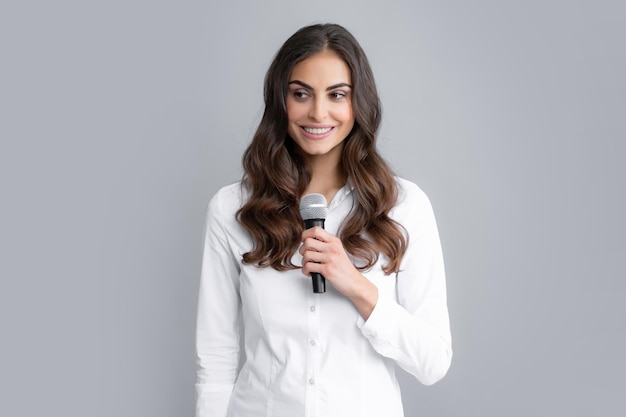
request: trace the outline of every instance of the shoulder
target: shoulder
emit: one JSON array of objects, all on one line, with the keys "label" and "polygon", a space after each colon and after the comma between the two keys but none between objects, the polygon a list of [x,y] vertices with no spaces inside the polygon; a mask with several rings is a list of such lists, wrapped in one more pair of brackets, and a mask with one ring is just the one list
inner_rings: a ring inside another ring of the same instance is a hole
[{"label": "shoulder", "polygon": [[246,188],[242,184],[241,182],[237,182],[221,187],[211,198],[207,207],[207,221],[215,220],[223,224],[235,220],[236,213],[246,200],[247,196]]},{"label": "shoulder", "polygon": [[407,229],[416,228],[421,229],[430,224],[434,223],[434,212],[430,200],[424,191],[416,184],[408,180],[402,178],[396,177],[396,181],[398,189],[398,198],[394,207],[390,212],[390,217],[401,224]]},{"label": "shoulder", "polygon": [[430,200],[424,191],[415,183],[406,179],[399,177],[395,177],[396,182],[398,189],[398,199],[396,204],[396,208],[400,208],[404,206],[409,206],[414,207],[425,206],[430,207]]},{"label": "shoulder", "polygon": [[237,182],[222,187],[213,195],[209,202],[208,210],[217,209],[215,210],[235,211],[239,209],[245,200],[246,196],[246,191],[241,182]]}]

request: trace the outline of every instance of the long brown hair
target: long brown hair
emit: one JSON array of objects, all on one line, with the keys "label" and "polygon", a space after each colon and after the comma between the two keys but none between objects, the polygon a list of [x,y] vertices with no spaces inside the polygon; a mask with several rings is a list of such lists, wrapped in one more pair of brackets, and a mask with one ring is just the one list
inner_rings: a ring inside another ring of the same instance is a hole
[{"label": "long brown hair", "polygon": [[265,111],[251,143],[243,155],[244,176],[243,183],[248,189],[249,197],[237,213],[237,219],[252,237],[253,249],[243,255],[243,262],[264,267],[270,266],[278,270],[296,269],[291,260],[300,243],[300,237],[304,227],[298,208],[300,198],[310,180],[310,170],[299,148],[287,134],[288,122],[286,107],[288,80],[295,65],[305,59],[324,50],[330,50],[338,54],[350,68],[353,86],[352,101],[355,123],[351,132],[345,140],[342,155],[342,166],[354,190],[354,206],[338,234],[347,252],[359,260],[359,270],[370,269],[377,262],[380,252],[390,260],[383,268],[386,274],[397,272],[407,245],[407,238],[402,227],[388,216],[397,200],[398,194],[396,181],[390,168],[377,151],[375,144],[381,117],[381,106],[371,69],[365,54],[353,36],[343,27],[333,24],[307,26],[299,30],[286,41],[276,55],[265,77],[264,90]]}]

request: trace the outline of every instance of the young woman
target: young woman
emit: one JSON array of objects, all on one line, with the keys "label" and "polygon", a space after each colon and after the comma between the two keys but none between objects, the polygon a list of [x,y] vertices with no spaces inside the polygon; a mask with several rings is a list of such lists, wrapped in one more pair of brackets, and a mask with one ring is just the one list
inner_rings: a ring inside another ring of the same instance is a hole
[{"label": "young woman", "polygon": [[[404,415],[395,372],[396,364],[425,384],[433,384],[447,373],[452,356],[443,262],[437,229],[429,200],[414,183],[395,177],[374,146],[381,117],[380,104],[370,66],[356,39],[341,26],[329,24],[303,27],[284,43],[267,72],[264,89],[265,111],[259,126],[243,158],[245,174],[242,182],[223,187],[210,201],[207,213],[205,243],[197,325],[197,417],[315,417],[399,417]],[[310,193],[323,194],[329,203],[325,229],[315,227],[306,230],[298,210],[302,196]],[[310,273],[320,273],[328,280],[327,293],[312,292]]]}]

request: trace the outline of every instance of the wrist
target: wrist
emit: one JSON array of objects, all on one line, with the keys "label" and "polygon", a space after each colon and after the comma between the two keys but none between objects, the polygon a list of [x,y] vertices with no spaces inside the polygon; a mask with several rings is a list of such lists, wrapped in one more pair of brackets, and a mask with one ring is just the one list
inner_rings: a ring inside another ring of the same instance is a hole
[{"label": "wrist", "polygon": [[378,291],[377,287],[361,274],[359,273],[361,279],[355,281],[356,284],[351,296],[349,297],[354,304],[364,320],[367,320],[376,306],[378,299]]}]

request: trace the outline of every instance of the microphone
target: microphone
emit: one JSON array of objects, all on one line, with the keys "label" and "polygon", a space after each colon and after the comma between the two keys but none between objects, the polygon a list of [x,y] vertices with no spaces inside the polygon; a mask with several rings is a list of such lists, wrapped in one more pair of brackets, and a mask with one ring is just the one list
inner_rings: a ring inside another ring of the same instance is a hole
[{"label": "microphone", "polygon": [[[304,221],[306,229],[309,229],[316,226],[323,228],[328,211],[327,203],[325,197],[321,194],[313,193],[302,196],[299,208],[301,217]],[[311,274],[314,293],[324,293],[326,290],[326,285],[325,278],[320,273],[312,272]]]}]

